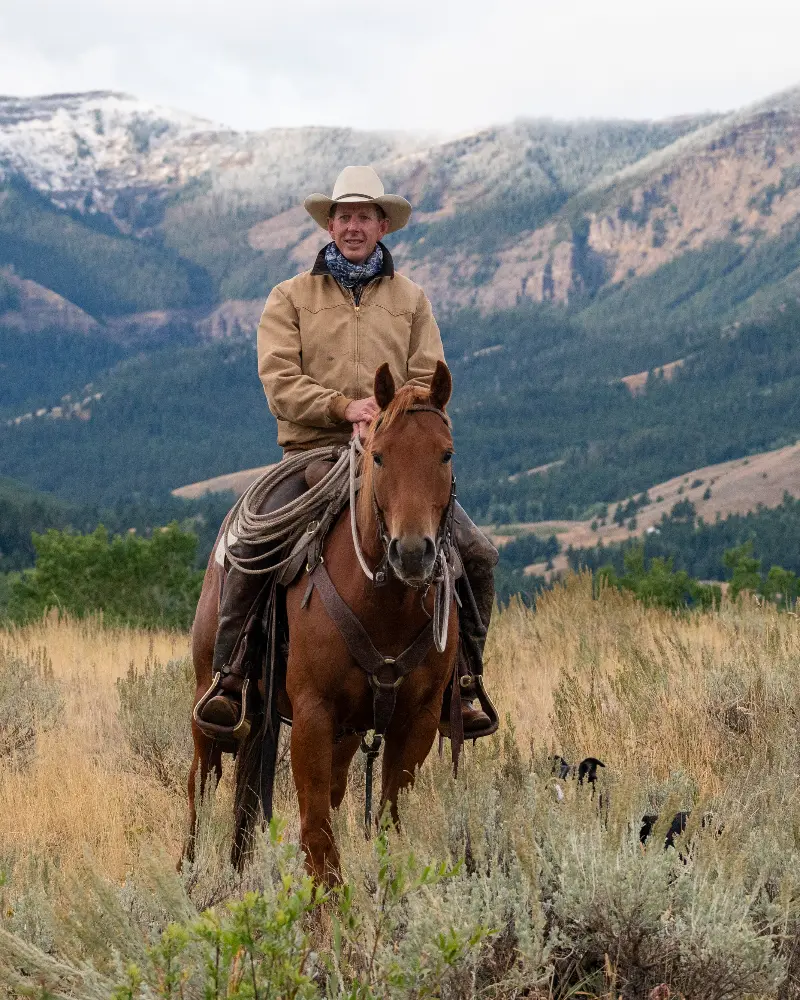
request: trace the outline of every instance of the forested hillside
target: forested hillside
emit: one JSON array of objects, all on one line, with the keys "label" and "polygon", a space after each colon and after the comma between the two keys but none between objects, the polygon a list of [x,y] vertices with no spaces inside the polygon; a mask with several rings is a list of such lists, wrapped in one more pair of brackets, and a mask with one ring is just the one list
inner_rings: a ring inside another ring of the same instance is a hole
[{"label": "forested hillside", "polygon": [[[497,315],[490,329],[474,314],[442,326],[455,384],[453,404],[461,497],[481,521],[502,522],[580,517],[596,501],[612,502],[687,470],[793,442],[800,434],[800,311],[793,306],[762,324],[746,324],[735,331],[637,337],[633,327],[605,337],[557,314],[532,311]],[[266,463],[279,457],[271,418],[256,374],[253,345],[220,343],[196,348],[166,349],[156,355],[127,359],[103,382],[103,397],[92,405],[91,420],[37,418],[0,429],[4,473],[77,502],[88,494],[101,503],[123,496],[154,497],[189,482]],[[652,378],[645,393],[633,397],[619,375],[676,356],[688,358],[671,382]],[[562,463],[541,475],[517,475],[554,460]]]},{"label": "forested hillside", "polygon": [[[800,91],[791,91],[730,115],[659,122],[514,122],[453,139],[318,128],[241,134],[111,93],[0,102],[0,473],[85,509],[128,501],[161,506],[176,486],[272,461],[278,456],[274,426],[257,379],[252,333],[270,284],[307,266],[324,238],[297,203],[310,189],[328,189],[342,162],[375,162],[391,187],[407,195],[416,207],[411,225],[391,242],[399,267],[422,283],[433,297],[456,386],[453,401],[461,498],[480,521],[503,522],[577,517],[694,468],[793,442],[799,435]],[[654,376],[633,396],[622,378],[679,361],[670,381]]]},{"label": "forested hillside", "polygon": [[0,575],[31,566],[35,555],[31,536],[33,532],[41,534],[50,528],[79,533],[90,532],[100,523],[113,535],[136,533],[149,536],[154,528],[176,521],[198,536],[197,568],[203,568],[209,556],[223,517],[231,505],[232,497],[226,494],[209,495],[192,501],[178,500],[168,495],[157,500],[126,499],[110,504],[103,504],[84,498],[83,502],[70,503],[40,492],[13,480],[2,478],[0,482]]}]

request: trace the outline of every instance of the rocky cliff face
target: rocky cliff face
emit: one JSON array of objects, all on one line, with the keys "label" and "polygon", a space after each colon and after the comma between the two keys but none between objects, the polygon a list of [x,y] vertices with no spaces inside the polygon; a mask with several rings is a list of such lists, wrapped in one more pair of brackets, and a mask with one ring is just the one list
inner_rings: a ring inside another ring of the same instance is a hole
[{"label": "rocky cliff face", "polygon": [[621,282],[636,275],[649,274],[687,250],[701,248],[710,241],[731,239],[747,249],[757,240],[776,237],[800,216],[800,116],[766,111],[741,123],[733,122],[728,132],[710,135],[706,146],[690,149],[631,188],[625,199],[608,210],[591,213],[590,246],[608,261],[611,282]]},{"label": "rocky cliff face", "polygon": [[[433,211],[424,214],[395,246],[396,259],[405,272],[425,286],[440,309],[476,308],[485,313],[532,301],[564,304],[606,285],[620,286],[653,272],[691,250],[699,250],[716,241],[733,241],[744,250],[777,238],[800,219],[800,90],[692,129],[667,146],[629,166],[582,186],[555,208],[543,225],[528,228],[527,217],[536,214],[535,197],[528,203],[520,196],[517,230],[488,248],[478,227],[469,223],[482,204],[505,210],[497,197],[509,191],[477,187],[476,179],[459,183],[467,157],[461,142],[449,157],[438,150],[440,178],[446,163],[450,169]],[[322,241],[301,211],[291,210],[251,229],[250,244],[265,251],[283,250],[298,268],[307,266]],[[398,185],[419,204],[431,197],[433,167],[416,154],[417,170]],[[453,238],[428,247],[443,221],[449,221]],[[502,170],[514,173],[506,155]],[[568,185],[561,183],[553,188],[563,194]],[[532,183],[529,190],[539,194],[543,189]]]}]

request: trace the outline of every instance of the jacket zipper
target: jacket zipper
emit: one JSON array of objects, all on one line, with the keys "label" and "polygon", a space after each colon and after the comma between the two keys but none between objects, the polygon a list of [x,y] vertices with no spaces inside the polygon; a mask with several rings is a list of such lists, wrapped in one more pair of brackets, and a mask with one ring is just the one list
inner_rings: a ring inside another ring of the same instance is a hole
[{"label": "jacket zipper", "polygon": [[359,318],[360,304],[356,304],[355,297],[351,292],[355,314],[355,338],[354,351],[355,371],[356,393],[356,398],[361,398],[360,385],[360,357],[359,334]]}]

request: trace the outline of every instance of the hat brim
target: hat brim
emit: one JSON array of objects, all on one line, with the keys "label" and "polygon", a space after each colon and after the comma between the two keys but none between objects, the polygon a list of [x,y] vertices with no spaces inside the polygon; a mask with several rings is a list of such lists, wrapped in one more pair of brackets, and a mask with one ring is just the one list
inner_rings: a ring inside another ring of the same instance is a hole
[{"label": "hat brim", "polygon": [[308,213],[321,228],[327,230],[330,211],[333,205],[349,203],[364,203],[378,205],[384,212],[389,223],[388,233],[394,232],[404,227],[408,222],[413,208],[407,200],[397,195],[384,195],[377,198],[366,198],[359,195],[349,195],[335,200],[322,194],[314,193],[307,197],[304,202],[304,207]]}]

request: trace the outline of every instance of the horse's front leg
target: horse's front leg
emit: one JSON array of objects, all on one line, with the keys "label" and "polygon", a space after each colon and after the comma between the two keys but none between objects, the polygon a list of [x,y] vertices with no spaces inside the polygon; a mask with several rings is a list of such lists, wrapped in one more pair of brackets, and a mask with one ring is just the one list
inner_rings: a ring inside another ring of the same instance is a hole
[{"label": "horse's front leg", "polygon": [[334,729],[333,711],[318,700],[306,701],[293,702],[293,717],[291,737],[291,764],[299,805],[301,829],[301,845],[306,855],[306,867],[317,881],[330,885],[339,882],[339,856],[332,832],[330,817]]},{"label": "horse's front leg", "polygon": [[441,701],[436,704],[429,704],[420,709],[412,718],[399,718],[397,712],[388,729],[383,756],[382,775],[382,790],[380,815],[388,803],[393,823],[398,824],[397,799],[400,790],[413,786],[417,768],[421,766],[431,750],[437,731]]},{"label": "horse's front leg", "polygon": [[331,809],[338,809],[346,793],[348,772],[352,760],[360,745],[361,739],[360,735],[347,735],[334,745],[332,765],[331,796]]}]

